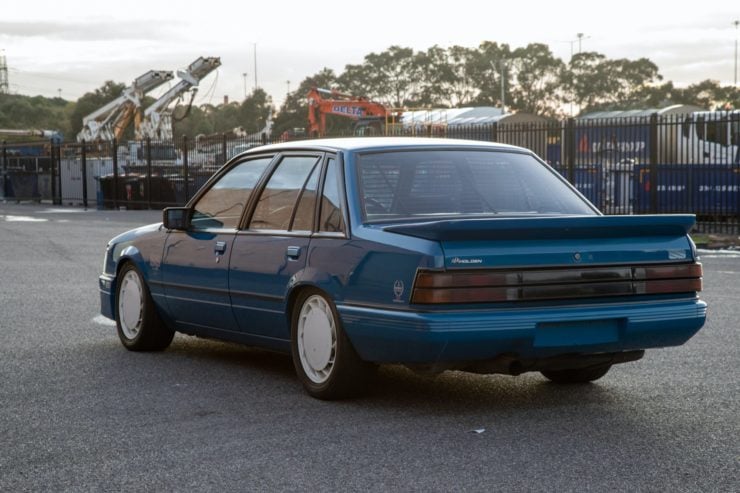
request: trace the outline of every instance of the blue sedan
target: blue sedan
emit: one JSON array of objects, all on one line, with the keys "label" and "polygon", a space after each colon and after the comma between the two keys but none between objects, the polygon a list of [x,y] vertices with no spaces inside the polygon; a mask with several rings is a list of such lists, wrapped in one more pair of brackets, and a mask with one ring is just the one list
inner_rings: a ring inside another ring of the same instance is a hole
[{"label": "blue sedan", "polygon": [[297,375],[309,394],[327,400],[358,393],[379,363],[400,363],[422,371],[456,370],[516,375],[535,370],[557,383],[584,383],[603,377],[612,365],[640,359],[647,348],[681,345],[705,323],[706,304],[698,298],[703,274],[689,233],[694,216],[604,216],[561,176],[528,150],[504,145],[443,139],[367,138],[305,141],[257,147],[233,158],[183,207],[165,209],[162,222],[129,231],[109,241],[99,282],[102,314],[115,320],[122,345],[132,351],[159,351],[169,347],[175,332],[254,345],[291,353]]}]

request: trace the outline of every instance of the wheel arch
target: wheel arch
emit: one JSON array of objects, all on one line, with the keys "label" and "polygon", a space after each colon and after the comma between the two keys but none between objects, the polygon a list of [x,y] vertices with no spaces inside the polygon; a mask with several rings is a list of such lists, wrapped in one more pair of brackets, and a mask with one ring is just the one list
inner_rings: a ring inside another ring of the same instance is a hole
[{"label": "wheel arch", "polygon": [[286,297],[286,303],[285,310],[287,326],[290,328],[292,324],[295,307],[296,302],[300,294],[308,290],[318,291],[333,303],[336,305],[334,298],[331,294],[315,284],[305,282],[303,283],[297,284],[291,287]]},{"label": "wheel arch", "polygon": [[[118,285],[120,278],[121,271],[129,264],[133,265],[140,275],[148,292],[151,292],[149,267],[141,252],[134,245],[129,245],[121,251],[120,255],[115,260],[115,276],[112,284],[111,293],[111,304],[113,308],[113,315],[115,318],[117,310],[116,300]],[[155,302],[155,306],[160,316],[169,323],[167,313],[159,304]]]}]

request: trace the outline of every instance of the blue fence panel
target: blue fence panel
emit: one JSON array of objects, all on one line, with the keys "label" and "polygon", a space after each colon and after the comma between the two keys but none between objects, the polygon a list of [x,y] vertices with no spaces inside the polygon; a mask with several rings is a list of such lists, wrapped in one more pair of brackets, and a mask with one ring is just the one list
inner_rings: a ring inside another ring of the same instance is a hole
[{"label": "blue fence panel", "polygon": [[593,165],[591,166],[579,167],[575,169],[575,187],[591,202],[598,207],[602,207],[603,201],[603,178],[602,167],[599,165]]},{"label": "blue fence panel", "polygon": [[693,166],[694,203],[697,214],[718,215],[736,215],[740,213],[739,207],[740,193],[740,167],[733,167],[717,165]]},{"label": "blue fence panel", "polygon": [[576,159],[580,160],[587,159],[592,160],[596,158],[613,162],[618,162],[626,160],[644,160],[650,151],[650,126],[646,123],[640,124],[600,125],[578,126],[575,130],[575,141]]},{"label": "blue fence panel", "polygon": [[[737,217],[740,212],[740,168],[723,165],[692,164],[688,165],[657,165],[659,179],[656,190],[657,198],[657,213],[670,213],[683,212],[703,215]],[[636,177],[634,192],[636,201],[634,211],[640,213],[651,213],[650,198],[652,185],[649,165],[639,165],[635,167]]]},{"label": "blue fence panel", "polygon": [[[691,167],[682,165],[657,165],[659,178],[656,191],[657,207],[656,213],[685,212],[691,212],[692,197],[693,193],[690,184]],[[651,213],[651,195],[652,189],[655,184],[650,173],[650,165],[637,165],[634,170],[638,178],[634,185],[634,194],[635,202],[633,210],[638,213]]]},{"label": "blue fence panel", "polygon": [[[575,180],[574,186],[591,202],[598,207],[601,207],[603,202],[603,177],[601,165],[597,165],[578,166],[575,170],[574,176]],[[560,163],[555,164],[557,165],[552,165],[555,170],[565,178],[568,179],[568,169]]]}]

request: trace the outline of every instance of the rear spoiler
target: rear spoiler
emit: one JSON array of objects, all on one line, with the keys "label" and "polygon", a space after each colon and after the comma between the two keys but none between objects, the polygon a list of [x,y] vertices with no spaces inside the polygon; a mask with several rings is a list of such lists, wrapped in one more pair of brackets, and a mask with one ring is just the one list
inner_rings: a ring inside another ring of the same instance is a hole
[{"label": "rear spoiler", "polygon": [[426,222],[399,224],[383,227],[384,231],[432,240],[443,241],[484,240],[571,239],[586,238],[609,238],[651,236],[669,236],[674,237],[686,235],[695,223],[695,216],[690,214],[671,215],[601,216],[531,217],[439,220]]}]

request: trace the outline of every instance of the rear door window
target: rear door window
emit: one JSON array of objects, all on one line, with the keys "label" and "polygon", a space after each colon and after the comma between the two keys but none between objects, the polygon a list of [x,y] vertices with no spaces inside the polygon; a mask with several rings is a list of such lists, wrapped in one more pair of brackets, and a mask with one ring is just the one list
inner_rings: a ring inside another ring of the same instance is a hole
[{"label": "rear door window", "polygon": [[281,161],[271,176],[261,194],[250,223],[250,229],[259,230],[289,230],[296,204],[301,196],[301,192],[310,180],[312,172],[318,165],[319,156],[286,156]]}]

